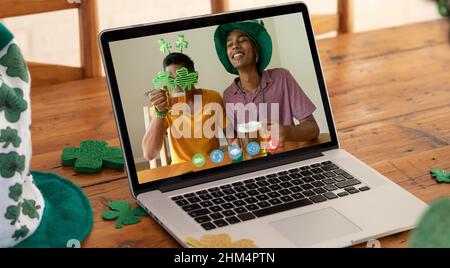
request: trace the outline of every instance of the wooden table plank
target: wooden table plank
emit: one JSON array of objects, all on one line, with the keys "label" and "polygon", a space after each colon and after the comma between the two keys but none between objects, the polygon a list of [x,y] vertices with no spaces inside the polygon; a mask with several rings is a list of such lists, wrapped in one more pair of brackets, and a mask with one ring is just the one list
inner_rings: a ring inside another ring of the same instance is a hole
[{"label": "wooden table plank", "polygon": [[450,185],[445,183],[439,184],[430,175],[430,170],[434,168],[438,168],[450,169],[450,163],[449,159],[450,153],[450,146],[446,146],[440,148],[392,160],[388,160],[374,164],[373,167],[384,175],[422,200],[427,203],[442,197],[446,197],[450,196]]},{"label": "wooden table plank", "polygon": [[[410,51],[401,51],[378,57],[358,59],[351,61],[344,61],[339,60],[334,63],[329,63],[328,65],[324,65],[325,75],[329,88],[334,90],[331,95],[345,94],[354,90],[366,87],[388,85],[393,82],[399,82],[406,81],[435,74],[441,73],[444,67],[448,66],[448,52],[449,48],[448,44],[440,44],[424,49],[418,49]],[[350,80],[345,78],[356,76],[362,79],[356,80]]]},{"label": "wooden table plank", "polygon": [[329,85],[329,92],[332,99],[332,105],[335,110],[335,114],[337,127],[341,129],[376,121],[388,117],[403,115],[419,110],[426,110],[433,107],[448,105],[450,98],[450,72],[441,71],[450,69],[450,46],[446,44],[432,48],[414,51],[406,53],[400,53],[378,58],[348,64],[324,71]]},{"label": "wooden table plank", "polygon": [[450,143],[450,126],[445,122],[450,122],[450,105],[430,110],[414,112],[408,115],[391,118],[376,122],[342,130],[338,133],[342,148],[348,151],[367,163],[372,164],[387,159],[393,159],[416,154],[422,152],[449,145]]},{"label": "wooden table plank", "polygon": [[450,28],[449,21],[445,19],[431,21],[377,30],[353,34],[341,35],[335,38],[322,39],[317,42],[320,51],[321,59],[325,69],[339,65],[343,65],[348,62],[358,59],[370,59],[377,58],[405,51],[412,51],[418,49],[428,48],[435,45],[449,43],[449,32]]},{"label": "wooden table plank", "polygon": [[98,138],[104,140],[117,138],[117,131],[109,95],[104,78],[97,78],[86,80],[77,81],[51,86],[39,87],[33,88],[31,92],[32,110],[32,128],[33,150],[34,154],[38,154],[56,151],[68,146],[77,146],[81,140]]}]

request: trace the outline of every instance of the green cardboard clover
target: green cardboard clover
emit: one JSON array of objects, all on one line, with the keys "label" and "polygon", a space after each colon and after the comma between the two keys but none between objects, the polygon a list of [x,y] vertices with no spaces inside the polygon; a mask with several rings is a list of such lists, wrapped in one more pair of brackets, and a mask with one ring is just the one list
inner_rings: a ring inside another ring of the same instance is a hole
[{"label": "green cardboard clover", "polygon": [[[182,67],[176,71],[178,77],[174,79],[170,77],[170,72],[161,71],[152,79],[152,83],[155,89],[165,90],[163,89],[173,90],[177,86],[184,91],[187,90],[191,90],[193,85],[198,84],[198,72],[189,73],[188,68]],[[180,34],[175,42],[175,46],[183,53],[183,49],[188,48],[189,42],[185,40],[184,34]],[[163,54],[170,53],[170,50],[172,47],[171,43],[166,41],[163,39],[159,39],[160,50]]]},{"label": "green cardboard clover", "polygon": [[111,210],[104,211],[102,214],[102,218],[105,220],[116,220],[115,225],[116,229],[120,229],[124,225],[129,225],[138,223],[141,220],[136,216],[148,216],[148,214],[145,210],[140,207],[135,208],[130,210],[131,206],[129,202],[123,201],[114,201],[110,202],[108,206]]},{"label": "green cardboard clover", "polygon": [[180,48],[180,52],[183,53],[183,48],[188,48],[189,42],[186,41],[184,36],[185,35],[182,34],[178,35],[178,37],[177,41],[175,41],[176,46],[179,50]]},{"label": "green cardboard clover", "polygon": [[170,77],[170,73],[163,71],[159,72],[157,76],[151,81],[155,89],[161,89],[161,90],[165,89],[172,90],[177,86],[184,91],[192,89],[192,86],[198,83],[198,72],[193,72],[189,73],[188,69],[186,67],[182,67],[176,71],[178,76],[174,79]]},{"label": "green cardboard clover", "polygon": [[98,173],[104,168],[108,168],[116,170],[122,170],[124,166],[124,161],[121,149],[117,147],[109,147],[106,142],[102,141],[87,140],[80,143],[80,148],[72,147],[66,148],[64,149],[61,157],[63,166],[74,166],[75,171],[79,173]]},{"label": "green cardboard clover", "polygon": [[198,81],[198,72],[193,72],[189,73],[188,69],[184,67],[180,68],[176,72],[178,76],[175,80],[175,84],[180,88],[184,90],[190,90],[192,89],[192,85],[196,84]]},{"label": "green cardboard clover", "polygon": [[166,53],[170,53],[170,48],[171,50],[172,46],[170,42],[166,42],[164,39],[160,39],[158,40],[160,47],[160,49],[161,53],[166,54]]},{"label": "green cardboard clover", "polygon": [[169,90],[173,90],[175,86],[175,79],[174,79],[170,77],[170,73],[165,71],[160,71],[156,77],[152,80],[152,83],[155,89],[159,89],[162,90],[166,88]]}]

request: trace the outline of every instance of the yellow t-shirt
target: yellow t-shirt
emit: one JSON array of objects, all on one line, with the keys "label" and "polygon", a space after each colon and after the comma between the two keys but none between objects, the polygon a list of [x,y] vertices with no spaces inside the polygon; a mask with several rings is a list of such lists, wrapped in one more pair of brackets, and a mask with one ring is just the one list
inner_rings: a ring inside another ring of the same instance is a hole
[{"label": "yellow t-shirt", "polygon": [[[225,120],[225,113],[222,98],[218,92],[212,90],[202,89],[202,109],[197,111],[192,111],[193,116],[189,116],[181,112],[176,115],[172,115],[172,113],[166,118],[169,127],[170,149],[172,160],[171,164],[174,164],[182,162],[191,161],[193,156],[198,153],[203,154],[207,159],[213,150],[220,149],[220,144],[217,135],[206,137],[203,129],[206,122],[209,130],[210,129],[215,129],[215,134],[219,130],[223,129],[223,125],[209,124],[207,122],[212,122],[212,120],[216,120],[218,115],[223,118],[220,120]],[[210,103],[216,103],[220,105],[222,112],[221,116],[214,112],[206,112],[211,109],[204,107]],[[187,131],[190,135],[190,138],[186,138]],[[224,121],[214,121],[217,122],[226,122]],[[174,129],[176,129],[175,134]]]}]

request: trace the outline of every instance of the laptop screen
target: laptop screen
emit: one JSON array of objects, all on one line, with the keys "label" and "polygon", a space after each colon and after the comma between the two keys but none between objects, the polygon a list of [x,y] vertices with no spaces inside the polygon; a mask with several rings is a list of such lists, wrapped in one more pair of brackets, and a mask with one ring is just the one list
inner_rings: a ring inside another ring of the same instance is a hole
[{"label": "laptop screen", "polygon": [[154,34],[109,42],[110,53],[137,176],[138,184],[153,182],[199,172],[225,166],[231,168],[242,163],[262,159],[269,161],[276,156],[293,150],[302,150],[331,141],[330,127],[324,104],[320,87],[305,25],[304,13],[299,12],[290,14],[246,20],[161,34]]}]

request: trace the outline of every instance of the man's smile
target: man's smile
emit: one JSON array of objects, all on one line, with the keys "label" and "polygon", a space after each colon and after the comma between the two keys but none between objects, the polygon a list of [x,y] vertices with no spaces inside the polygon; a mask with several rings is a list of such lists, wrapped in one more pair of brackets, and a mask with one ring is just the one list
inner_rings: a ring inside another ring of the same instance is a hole
[{"label": "man's smile", "polygon": [[232,56],[233,59],[239,59],[237,60],[241,59],[244,55],[244,53],[240,52],[236,52],[238,53],[234,53]]}]

